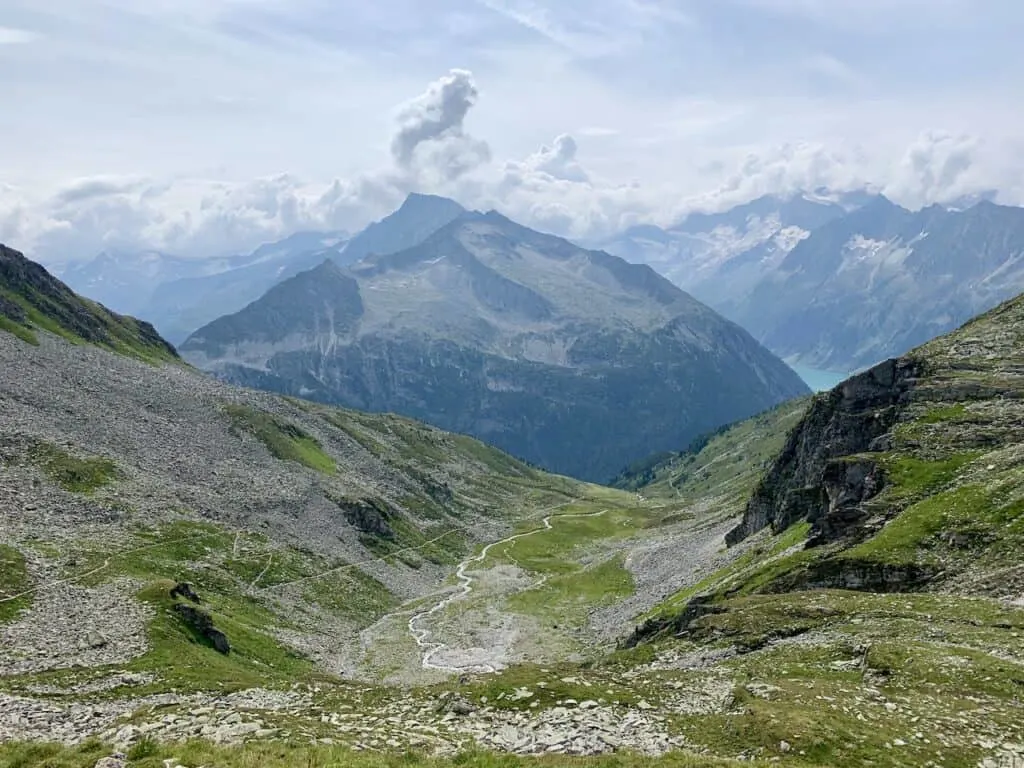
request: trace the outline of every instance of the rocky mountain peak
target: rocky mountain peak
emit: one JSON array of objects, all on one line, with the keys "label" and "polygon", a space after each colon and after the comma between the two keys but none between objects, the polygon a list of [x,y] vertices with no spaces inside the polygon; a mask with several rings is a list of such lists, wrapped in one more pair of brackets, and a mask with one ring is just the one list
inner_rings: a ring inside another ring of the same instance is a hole
[{"label": "rocky mountain peak", "polygon": [[646,454],[652,445],[674,446],[706,428],[807,391],[796,375],[742,332],[648,268],[526,228],[494,212],[463,212],[433,230],[412,247],[386,254],[376,252],[343,270],[327,265],[283,283],[246,309],[201,328],[181,348],[187,359],[231,381],[374,411],[393,411],[482,438],[544,467],[590,479],[607,479],[633,457]]}]

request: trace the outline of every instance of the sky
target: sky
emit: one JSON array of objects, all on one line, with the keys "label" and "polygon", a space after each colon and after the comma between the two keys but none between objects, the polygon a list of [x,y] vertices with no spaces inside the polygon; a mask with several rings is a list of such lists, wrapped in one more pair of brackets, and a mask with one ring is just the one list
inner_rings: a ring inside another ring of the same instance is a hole
[{"label": "sky", "polygon": [[871,187],[912,208],[993,189],[1002,203],[1024,204],[1024,108],[1020,96],[1024,73],[1024,3],[1006,0],[374,0],[1,0],[0,25],[0,240],[48,263],[85,258],[105,249],[157,249],[192,257],[242,252],[300,229],[356,230],[394,209],[410,191],[446,194],[473,208],[496,208],[529,226],[580,239],[599,238],[639,222],[670,224],[690,210],[718,210],[760,195],[826,186],[837,191]]}]

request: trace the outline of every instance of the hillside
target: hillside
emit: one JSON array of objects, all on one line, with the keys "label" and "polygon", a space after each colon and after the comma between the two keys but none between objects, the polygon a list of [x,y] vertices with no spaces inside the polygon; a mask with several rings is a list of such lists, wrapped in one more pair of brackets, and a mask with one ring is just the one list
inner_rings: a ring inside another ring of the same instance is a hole
[{"label": "hillside", "polygon": [[[348,750],[420,750],[447,755],[478,746],[503,751],[596,754],[618,748],[659,755],[674,745],[662,724],[631,700],[615,711],[606,707],[559,720],[546,715],[562,688],[545,695],[537,733],[518,745],[506,742],[504,709],[453,721],[450,710],[467,707],[445,681],[540,658],[554,664],[608,647],[608,636],[591,627],[590,608],[611,608],[636,592],[623,547],[652,534],[663,511],[640,509],[631,495],[542,473],[468,437],[452,435],[398,416],[366,414],[230,387],[180,365],[153,365],[39,330],[32,343],[19,334],[0,331],[0,631],[0,760],[27,766],[96,764],[96,737],[131,754],[133,764],[163,753],[174,740],[202,736],[206,761],[233,761],[242,753],[208,753],[219,745],[252,742],[254,750],[279,750],[258,762],[330,755],[348,765],[360,759]],[[22,745],[15,741],[58,741],[69,748]],[[592,739],[596,722],[604,729],[601,741]],[[456,571],[461,591],[446,583]],[[684,536],[688,522],[670,531]],[[69,306],[78,298],[63,288]]]},{"label": "hillside", "polygon": [[479,438],[547,469],[591,480],[605,480],[630,461],[653,451],[679,447],[702,432],[753,414],[808,390],[795,374],[742,331],[646,268],[524,228],[493,212],[465,214],[413,248],[389,255],[368,257],[348,270],[327,262],[280,285],[243,310],[202,327],[180,348],[186,359],[228,381],[371,411],[394,411]]},{"label": "hillside", "polygon": [[686,588],[655,609],[624,644],[629,647],[731,649],[737,660],[711,666],[749,681],[742,696],[744,709],[733,733],[715,734],[704,721],[687,732],[717,753],[744,742],[758,754],[777,753],[780,739],[827,765],[856,765],[868,758],[887,765],[1011,765],[1024,754],[1021,709],[1024,621],[1024,570],[1019,557],[1024,540],[1024,306],[1024,296],[1004,304],[949,334],[844,382],[832,392],[816,396],[753,493],[739,524],[726,535],[733,561]]},{"label": "hillside", "polygon": [[175,350],[160,337],[149,323],[111,312],[101,305],[76,295],[39,265],[27,259],[20,253],[0,244],[0,329],[14,334],[29,344],[38,344],[38,330],[46,330],[74,343],[94,344],[123,354],[151,361],[164,361],[178,359]]},{"label": "hillside", "polygon": [[37,330],[34,343],[0,330],[0,654],[0,762],[31,768],[73,767],[126,766],[352,765],[595,766],[638,768],[718,765],[999,767],[1024,757],[1020,671],[1024,664],[1024,586],[1020,578],[1024,300],[1017,300],[904,358],[854,378],[832,392],[788,404],[693,443],[692,449],[623,478],[628,485],[651,475],[639,496],[547,475],[467,437],[454,436],[397,416],[364,414],[224,385],[180,365],[155,365]]},{"label": "hillside", "polygon": [[784,403],[745,421],[730,425],[695,439],[685,451],[657,454],[624,470],[613,483],[614,487],[641,492],[645,497],[683,501],[691,503],[704,502],[725,510],[736,511],[744,506],[752,491],[785,443],[786,437],[808,408],[811,398],[801,398]]}]

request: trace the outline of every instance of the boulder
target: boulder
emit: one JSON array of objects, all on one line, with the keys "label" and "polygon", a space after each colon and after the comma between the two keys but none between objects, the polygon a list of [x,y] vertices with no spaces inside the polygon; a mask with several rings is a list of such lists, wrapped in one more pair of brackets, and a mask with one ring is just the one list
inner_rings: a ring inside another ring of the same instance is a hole
[{"label": "boulder", "polygon": [[230,650],[230,644],[225,634],[214,626],[213,618],[206,612],[184,603],[176,603],[173,608],[189,627],[211,644],[214,649],[223,654],[228,654]]},{"label": "boulder", "polygon": [[172,598],[182,597],[196,604],[201,604],[201,599],[195,591],[191,583],[185,582],[179,582],[169,591]]}]

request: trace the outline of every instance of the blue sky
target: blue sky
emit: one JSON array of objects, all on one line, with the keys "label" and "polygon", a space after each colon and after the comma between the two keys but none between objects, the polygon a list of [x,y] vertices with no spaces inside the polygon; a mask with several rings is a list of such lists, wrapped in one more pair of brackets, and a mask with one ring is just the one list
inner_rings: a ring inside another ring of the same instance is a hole
[{"label": "blue sky", "polygon": [[[324,226],[354,228],[387,211],[412,189],[450,194],[470,205],[499,207],[528,224],[583,237],[642,220],[669,221],[692,207],[720,207],[761,193],[824,184],[839,188],[873,184],[912,206],[993,187],[1009,202],[1022,202],[1021,82],[1024,77],[1024,6],[1010,0],[566,0],[376,0],[5,0],[0,13],[0,239],[43,252],[80,256],[105,246],[165,248],[194,255],[236,250],[294,228]],[[406,135],[423,136],[402,159],[393,152],[403,125]],[[454,105],[455,122],[429,126],[443,104]]]}]

